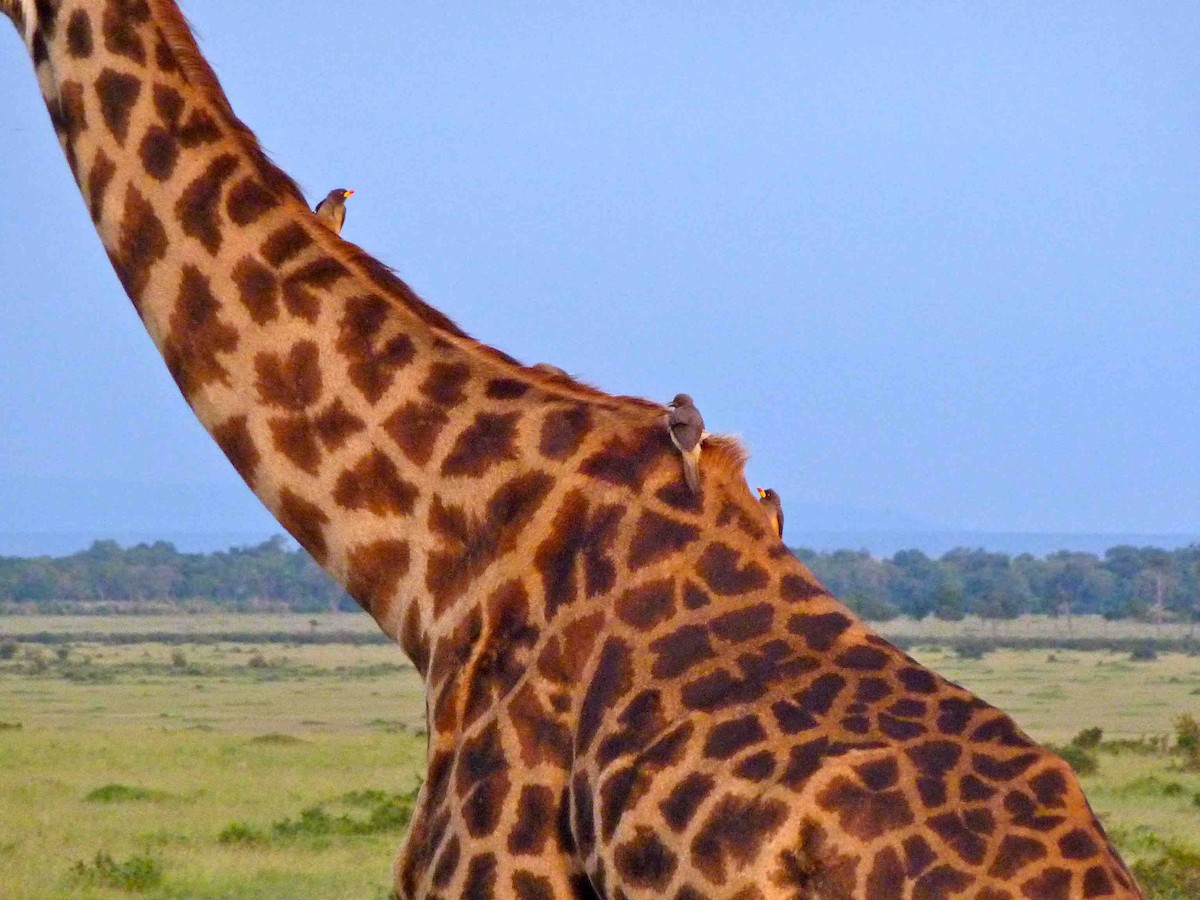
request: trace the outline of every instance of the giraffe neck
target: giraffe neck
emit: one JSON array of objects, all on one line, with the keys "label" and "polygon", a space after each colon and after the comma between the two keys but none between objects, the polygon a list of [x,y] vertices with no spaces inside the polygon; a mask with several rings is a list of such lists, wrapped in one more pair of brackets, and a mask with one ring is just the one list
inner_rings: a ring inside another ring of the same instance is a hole
[{"label": "giraffe neck", "polygon": [[555,486],[556,476],[528,451],[541,434],[521,427],[522,414],[552,398],[574,403],[555,440],[573,442],[571,422],[597,414],[645,419],[659,414],[649,403],[617,400],[556,376],[535,373],[466,336],[383,266],[317,223],[295,184],[266,158],[252,134],[235,116],[178,10],[170,0],[22,0],[15,8],[0,1],[26,40],[56,132],[112,265],[184,397],[246,482],[292,535],[426,668],[432,622],[453,605],[475,603],[464,572],[506,539],[506,524],[532,512]]}]

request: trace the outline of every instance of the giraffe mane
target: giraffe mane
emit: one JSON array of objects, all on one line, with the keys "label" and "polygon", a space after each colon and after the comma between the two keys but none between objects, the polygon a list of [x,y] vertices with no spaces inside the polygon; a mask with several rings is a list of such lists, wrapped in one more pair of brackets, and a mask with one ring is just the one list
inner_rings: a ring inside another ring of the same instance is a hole
[{"label": "giraffe mane", "polygon": [[710,435],[704,440],[703,451],[703,467],[709,471],[717,471],[736,479],[744,479],[744,467],[749,457],[749,452],[738,437],[731,435]]}]

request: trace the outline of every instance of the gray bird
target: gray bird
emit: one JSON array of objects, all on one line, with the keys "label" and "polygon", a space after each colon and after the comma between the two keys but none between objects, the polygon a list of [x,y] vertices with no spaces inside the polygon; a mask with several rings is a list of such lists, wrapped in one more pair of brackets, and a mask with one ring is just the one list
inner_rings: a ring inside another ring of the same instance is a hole
[{"label": "gray bird", "polygon": [[757,489],[760,499],[760,504],[776,528],[779,538],[782,539],[784,518],[780,497],[774,489],[765,489],[761,488]]},{"label": "gray bird", "polygon": [[699,492],[699,462],[701,451],[701,443],[705,433],[703,418],[688,394],[678,394],[668,405],[671,410],[667,424],[672,443],[678,449],[682,456],[685,481],[694,494]]},{"label": "gray bird", "polygon": [[316,206],[315,213],[324,225],[336,234],[340,234],[346,215],[345,200],[354,194],[355,190],[341,189],[333,189]]}]

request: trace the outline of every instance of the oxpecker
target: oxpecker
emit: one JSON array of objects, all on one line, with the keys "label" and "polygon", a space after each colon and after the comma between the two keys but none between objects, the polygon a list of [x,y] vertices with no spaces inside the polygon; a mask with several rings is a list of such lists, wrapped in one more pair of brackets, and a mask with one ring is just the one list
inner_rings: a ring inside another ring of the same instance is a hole
[{"label": "oxpecker", "polygon": [[682,458],[685,481],[694,494],[699,492],[699,464],[702,440],[705,435],[704,420],[688,394],[677,394],[668,405],[671,410],[668,419],[668,429],[673,444],[679,451]]},{"label": "oxpecker", "polygon": [[346,215],[345,201],[354,194],[355,190],[341,189],[333,189],[316,206],[315,213],[324,225],[336,234],[340,234]]},{"label": "oxpecker", "polygon": [[777,531],[779,538],[782,539],[784,518],[780,497],[774,489],[765,489],[761,488],[757,489],[760,499],[760,504],[767,513]]}]

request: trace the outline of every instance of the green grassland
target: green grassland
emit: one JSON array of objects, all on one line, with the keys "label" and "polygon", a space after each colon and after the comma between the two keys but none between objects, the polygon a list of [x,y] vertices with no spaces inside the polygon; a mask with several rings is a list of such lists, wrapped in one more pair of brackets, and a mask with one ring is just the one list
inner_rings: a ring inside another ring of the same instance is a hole
[{"label": "green grassland", "polygon": [[[418,676],[391,645],[305,642],[305,635],[368,634],[375,627],[366,616],[292,616],[0,618],[0,715],[0,898],[382,898],[389,895],[390,865],[424,763],[423,697]],[[914,655],[1009,712],[1036,738],[1063,746],[1085,727],[1104,729],[1096,773],[1082,779],[1093,805],[1157,898],[1200,897],[1200,772],[1181,771],[1181,757],[1162,746],[1180,713],[1200,714],[1200,658],[1165,652],[1147,662],[1131,662],[1128,653],[999,649],[973,660],[939,648],[933,635]],[[173,634],[171,642],[99,642],[87,638],[118,632],[136,636]],[[61,640],[33,642],[30,637],[49,633]],[[270,643],[255,643],[254,634],[275,636]],[[284,632],[296,635],[294,644],[277,639]],[[212,641],[212,635],[232,635],[238,640]]]}]

